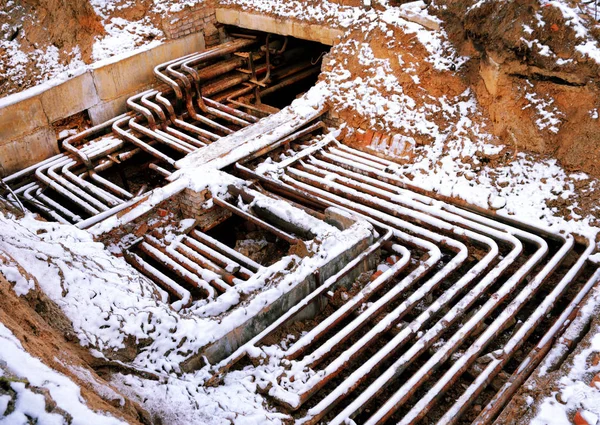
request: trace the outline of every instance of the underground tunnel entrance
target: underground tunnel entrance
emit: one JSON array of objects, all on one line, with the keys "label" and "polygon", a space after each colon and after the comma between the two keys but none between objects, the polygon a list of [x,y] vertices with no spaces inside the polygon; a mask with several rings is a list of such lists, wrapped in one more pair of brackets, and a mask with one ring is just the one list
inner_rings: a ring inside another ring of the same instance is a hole
[{"label": "underground tunnel entrance", "polygon": [[[272,199],[288,203],[318,220],[324,220],[327,208],[338,208],[374,226],[379,239],[356,257],[344,259],[344,269],[363,254],[372,264],[345,288],[320,276],[321,268],[311,275],[311,292],[273,320],[267,329],[242,325],[252,338],[242,355],[226,360],[223,369],[269,363],[278,369],[277,380],[258,385],[275,407],[301,423],[344,423],[350,420],[363,424],[404,423],[485,424],[493,421],[536,367],[598,277],[598,267],[587,260],[594,247],[572,236],[540,229],[467,206],[414,186],[399,173],[397,163],[351,148],[329,136],[322,121],[305,125],[225,169]],[[13,192],[7,195],[50,219],[87,227],[116,212],[148,189],[160,186],[176,169],[176,161],[275,113],[316,82],[325,46],[289,38],[228,28],[232,39],[224,45],[157,66],[155,72],[162,85],[128,99],[130,112],[67,140],[62,154],[6,178]],[[156,228],[144,232],[123,252],[129,262],[169,294],[168,301],[179,308],[204,300],[214,300],[291,253],[313,236],[263,214],[238,192],[225,199],[214,199],[213,221],[199,225],[197,217],[179,215],[177,230]],[[322,308],[308,320],[297,320],[302,308],[319,304]]]},{"label": "underground tunnel entrance", "polygon": [[61,154],[20,171],[4,179],[11,191],[4,190],[4,195],[16,205],[22,204],[49,220],[74,224],[86,228],[111,215],[151,189],[165,185],[164,179],[174,172],[178,160],[277,112],[315,84],[320,70],[322,58],[330,47],[321,44],[282,36],[230,28],[230,42],[159,65],[153,70],[161,85],[131,97],[127,102],[129,112],[64,140]]}]

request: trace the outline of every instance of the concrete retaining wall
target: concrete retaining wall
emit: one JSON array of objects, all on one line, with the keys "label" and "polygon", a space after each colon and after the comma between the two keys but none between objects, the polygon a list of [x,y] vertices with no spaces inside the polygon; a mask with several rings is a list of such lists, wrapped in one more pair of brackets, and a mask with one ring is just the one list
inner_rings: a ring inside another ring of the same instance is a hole
[{"label": "concrete retaining wall", "polygon": [[126,100],[131,96],[157,83],[152,70],[156,65],[205,48],[205,42],[203,33],[195,33],[179,39],[168,41],[155,47],[135,52],[124,58],[114,58],[91,65],[89,69],[83,73],[59,84],[49,83],[0,99],[0,176],[5,176],[58,153],[57,137],[51,123],[87,110],[94,126],[126,111]]},{"label": "concrete retaining wall", "polygon": [[216,8],[216,15],[217,22],[228,25],[232,25],[248,29],[262,31],[276,34],[292,36],[301,39],[313,41],[332,46],[337,38],[343,34],[343,30],[329,27],[324,25],[295,22],[289,19],[285,20],[266,15],[257,14],[233,9],[221,8]]}]

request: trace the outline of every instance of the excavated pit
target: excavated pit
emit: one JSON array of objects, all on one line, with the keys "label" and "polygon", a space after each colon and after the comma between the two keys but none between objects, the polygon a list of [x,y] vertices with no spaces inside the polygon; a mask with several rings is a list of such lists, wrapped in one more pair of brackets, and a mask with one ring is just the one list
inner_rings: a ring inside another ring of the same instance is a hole
[{"label": "excavated pit", "polygon": [[[111,234],[111,244],[127,239],[122,255],[165,293],[164,302],[225,324],[229,315],[243,309],[251,312],[245,322],[232,325],[182,363],[182,370],[194,370],[208,362],[216,366],[211,384],[215,386],[229,369],[269,364],[279,371],[276,381],[257,385],[274,409],[289,414],[297,423],[418,424],[491,424],[543,359],[600,276],[598,265],[589,260],[596,244],[577,235],[554,233],[431,193],[411,184],[394,162],[351,148],[335,138],[319,118],[304,123],[266,146],[257,148],[219,171],[236,182],[223,193],[184,189],[150,208],[133,229],[125,222]],[[201,156],[204,149],[272,116],[316,83],[325,46],[289,38],[228,28],[232,40],[223,45],[158,66],[155,71],[162,85],[128,99],[130,112],[64,141],[64,153],[3,179],[12,189],[7,195],[17,206],[20,202],[47,219],[88,228],[112,216],[128,212],[148,200],[153,189],[164,187],[184,157]],[[348,247],[320,264],[315,258],[327,257],[320,246],[327,237],[348,238]],[[271,289],[280,290],[279,298],[264,301],[259,297]],[[284,281],[287,274],[298,273],[306,267],[295,286]],[[234,292],[261,279],[265,285],[254,290]],[[314,227],[298,225],[297,216]],[[233,293],[240,297],[224,302]]]},{"label": "excavated pit", "polygon": [[105,216],[110,209],[122,205],[150,190],[165,184],[164,179],[176,170],[176,162],[193,152],[279,111],[314,84],[320,71],[321,58],[329,47],[316,43],[268,34],[239,30],[230,41],[217,47],[157,66],[154,71],[161,85],[132,97],[127,102],[130,112],[64,140],[61,147],[63,153],[5,178],[4,182],[15,192],[8,197],[18,196],[27,207],[48,219],[65,223],[78,224],[99,215]]}]

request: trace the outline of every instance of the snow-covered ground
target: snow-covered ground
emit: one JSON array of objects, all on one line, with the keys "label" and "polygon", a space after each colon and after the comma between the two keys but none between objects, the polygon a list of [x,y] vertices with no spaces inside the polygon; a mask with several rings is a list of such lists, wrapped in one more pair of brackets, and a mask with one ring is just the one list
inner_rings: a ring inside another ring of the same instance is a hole
[{"label": "snow-covered ground", "polygon": [[[47,407],[52,400],[56,406],[51,410],[60,409],[72,418],[71,424],[76,425],[92,424],[97,425],[111,425],[124,424],[126,423],[113,417],[92,411],[81,397],[79,386],[67,377],[53,370],[29,354],[10,330],[0,323],[0,378],[9,383],[10,389],[14,392],[13,396],[6,394],[0,395],[0,423],[10,425],[34,423],[45,424],[61,424],[66,423],[65,416],[52,411],[47,411]],[[10,403],[12,404],[10,412],[7,412]]]},{"label": "snow-covered ground", "polygon": [[[208,424],[244,424],[283,423],[287,416],[269,410],[257,387],[265,387],[277,371],[274,363],[227,373],[222,386],[203,387],[210,375],[208,366],[194,373],[180,374],[179,365],[184,356],[179,353],[194,349],[211,339],[215,324],[201,318],[202,304],[175,312],[164,300],[164,294],[121,259],[114,257],[87,232],[68,226],[37,221],[31,215],[19,220],[5,216],[0,219],[0,248],[30,272],[44,292],[65,311],[83,345],[92,347],[98,357],[124,349],[127,343],[144,341],[144,347],[131,362],[133,367],[156,374],[157,381],[119,373],[111,381],[124,394],[136,400],[165,423]],[[418,100],[393,71],[393,65],[388,57],[379,57],[368,41],[348,38],[333,48],[332,60],[320,83],[307,94],[307,99],[323,99],[355,113],[383,131],[403,135],[395,148],[401,155],[410,150],[412,158],[398,166],[397,173],[410,179],[417,186],[528,221],[593,237],[598,233],[593,221],[600,213],[600,204],[585,214],[578,208],[576,195],[579,190],[597,190],[597,181],[581,173],[568,173],[553,159],[543,159],[517,152],[510,161],[488,166],[481,158],[493,158],[505,151],[506,147],[498,145],[488,129],[474,94],[469,88],[456,95],[433,96],[427,93]],[[395,8],[370,12],[325,1],[318,6],[283,0],[225,0],[222,2],[282,16],[332,23],[344,28],[360,29],[365,34],[375,31],[386,35],[385,43],[392,43],[396,30],[415,37],[427,53],[425,60],[436,72],[452,72],[461,68],[467,59],[454,50],[443,30],[433,31],[403,19]],[[0,324],[0,337],[3,341],[0,357],[7,365],[5,370],[36,385],[47,387],[58,405],[76,418],[85,418],[93,423],[119,423],[113,418],[91,413],[81,401],[75,384],[27,354],[9,330]],[[585,398],[571,397],[568,404],[557,404],[548,399],[543,401],[535,424],[559,423],[582,406],[597,416],[598,396],[582,381],[585,368],[577,366],[563,381],[563,393],[586,393]],[[98,60],[134,48],[147,34],[153,34],[157,43],[161,36],[155,26],[143,20],[131,22],[113,18],[105,24],[108,34],[94,44],[94,58]],[[551,130],[560,124],[560,112],[555,110],[551,99],[542,99],[531,93],[527,99],[539,115],[539,126]],[[45,413],[38,396],[16,381],[12,386],[22,402],[13,414],[32,412],[41,418]],[[0,270],[20,296],[33,289],[33,283],[20,277],[15,266],[5,262]],[[68,69],[53,68],[52,52],[40,52],[40,64],[50,70],[48,75],[71,72],[83,65],[75,59]],[[419,65],[414,58],[398,56],[397,60],[413,83],[420,84]],[[126,6],[117,1],[93,0],[92,5],[105,20],[112,9]],[[566,219],[546,203],[558,199],[569,200],[570,218]],[[582,33],[581,51],[595,59],[598,48]],[[599,340],[595,338],[591,347],[577,358],[577,364],[584,362],[589,353],[600,350]],[[364,69],[360,76],[354,75],[346,58],[355,58]],[[158,11],[181,7],[182,3],[167,4],[154,0],[154,8]],[[19,51],[14,50],[14,78],[18,78]],[[564,13],[569,14],[573,11],[561,2],[553,1]],[[195,175],[191,178],[197,182],[206,176],[214,185],[214,176]],[[296,107],[313,107],[309,101],[299,100]],[[4,396],[0,398],[0,411],[8,404]],[[275,359],[281,347],[273,346],[271,353]],[[389,150],[389,146],[373,145],[373,149]],[[67,396],[72,402],[65,407],[61,403]],[[580,30],[577,18],[572,16],[573,25]],[[438,19],[423,12],[427,19],[434,22]]]}]

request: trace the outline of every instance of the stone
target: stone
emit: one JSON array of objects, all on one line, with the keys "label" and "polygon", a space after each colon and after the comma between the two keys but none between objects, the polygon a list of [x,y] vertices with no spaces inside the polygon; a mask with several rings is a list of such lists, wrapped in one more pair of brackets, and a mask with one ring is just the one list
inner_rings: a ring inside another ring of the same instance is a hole
[{"label": "stone", "polygon": [[497,92],[498,88],[498,82],[501,74],[500,69],[500,65],[496,62],[488,55],[486,60],[481,60],[480,65],[480,74],[484,82],[486,89],[490,95],[495,96]]},{"label": "stone", "polygon": [[335,40],[343,35],[343,30],[322,25],[295,22],[291,20],[282,20],[271,16],[224,8],[216,8],[216,19],[220,24],[233,25],[248,29],[258,30],[281,35],[287,35],[306,40],[316,41],[330,46],[334,44]]},{"label": "stone", "polygon": [[[0,109],[0,144],[14,138],[19,137],[32,132],[40,128],[48,125],[48,119],[44,112],[44,110],[38,94],[28,98],[22,98],[12,97],[16,102],[7,104]],[[10,101],[10,97],[3,99],[4,102]],[[22,96],[31,91],[26,91],[21,93]]]},{"label": "stone", "polygon": [[6,176],[43,160],[59,153],[58,145],[55,132],[51,127],[43,127],[33,133],[24,136],[17,139],[12,139],[0,146],[0,176]]}]

